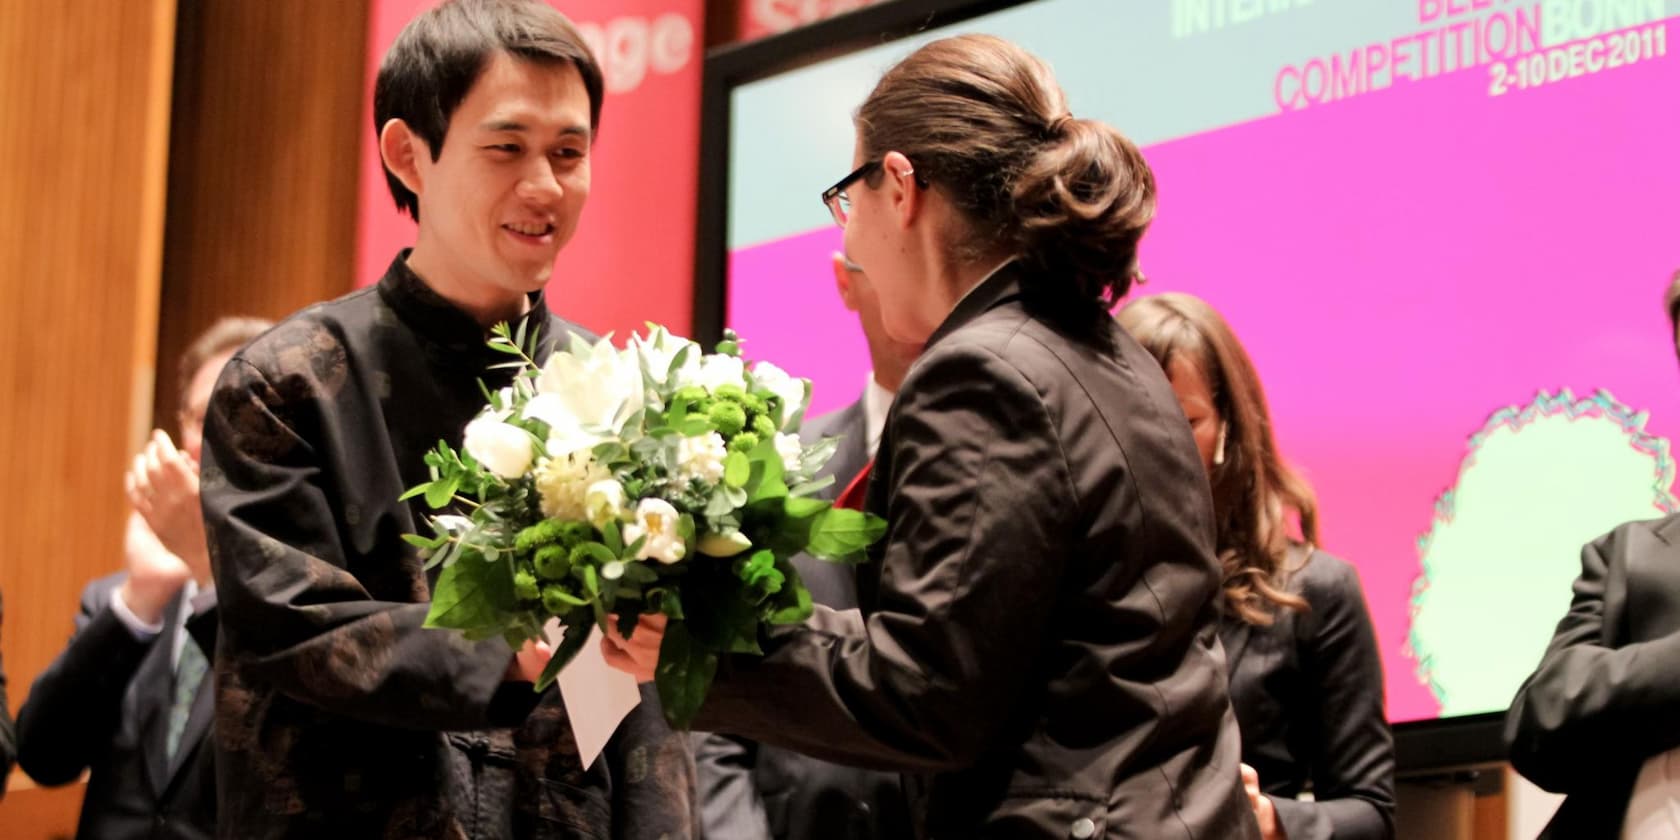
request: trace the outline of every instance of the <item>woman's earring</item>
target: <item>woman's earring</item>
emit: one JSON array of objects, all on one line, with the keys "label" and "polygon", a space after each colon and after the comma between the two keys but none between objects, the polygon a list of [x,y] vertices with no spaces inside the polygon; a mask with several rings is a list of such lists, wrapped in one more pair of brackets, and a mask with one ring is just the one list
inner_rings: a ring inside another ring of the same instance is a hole
[{"label": "woman's earring", "polygon": [[1213,461],[1214,466],[1222,465],[1225,461],[1225,451],[1228,425],[1222,422],[1219,429]]}]

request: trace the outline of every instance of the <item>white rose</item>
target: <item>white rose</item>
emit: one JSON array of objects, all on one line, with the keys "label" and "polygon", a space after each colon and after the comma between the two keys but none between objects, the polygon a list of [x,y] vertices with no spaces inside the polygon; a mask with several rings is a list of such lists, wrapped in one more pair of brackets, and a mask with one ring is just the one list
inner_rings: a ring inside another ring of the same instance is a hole
[{"label": "white rose", "polygon": [[798,436],[784,433],[777,433],[774,438],[774,446],[782,461],[784,471],[788,473],[796,473],[799,469],[803,450],[803,446]]},{"label": "white rose", "polygon": [[463,447],[469,455],[494,474],[505,479],[515,479],[523,476],[531,464],[533,457],[532,439],[525,430],[502,421],[493,415],[483,415],[467,424],[463,436]]},{"label": "white rose", "polygon": [[703,353],[698,344],[684,337],[673,335],[662,327],[653,327],[646,337],[639,336],[632,338],[632,345],[645,361],[648,372],[658,381],[663,382],[671,370],[672,361],[685,349],[689,350],[677,371],[676,387],[680,388],[697,382],[700,362]]},{"label": "white rose", "polygon": [[737,357],[719,354],[704,356],[699,366],[697,383],[713,394],[723,385],[731,385],[744,390],[746,386],[744,379],[745,370],[743,362]]},{"label": "white rose", "polygon": [[807,380],[792,377],[774,364],[762,361],[754,364],[753,375],[759,385],[769,390],[781,399],[782,407],[782,428],[787,428],[793,418],[806,404]]},{"label": "white rose", "polygon": [[666,501],[654,498],[640,500],[636,508],[633,522],[624,527],[622,534],[627,544],[646,538],[637,555],[637,559],[652,559],[664,564],[670,564],[680,561],[685,556],[686,547],[679,533],[679,515],[675,508]]},{"label": "white rose", "polygon": [[604,528],[608,522],[622,519],[625,513],[625,494],[622,486],[617,480],[608,479],[595,482],[586,489],[584,503],[588,521],[598,529]]},{"label": "white rose", "polygon": [[721,481],[724,471],[724,462],[728,454],[724,439],[718,433],[709,433],[701,436],[683,437],[678,441],[677,458],[677,472],[685,479],[697,479],[709,486]]},{"label": "white rose", "polygon": [[644,386],[639,359],[634,352],[617,350],[606,337],[591,346],[574,336],[571,349],[564,352],[556,351],[547,360],[537,381],[537,395],[532,401],[551,396],[542,410],[552,416],[569,415],[584,430],[606,429],[616,432],[623,421],[643,406]]},{"label": "white rose", "polygon": [[585,521],[589,518],[586,503],[587,492],[595,483],[612,478],[610,472],[604,467],[596,463],[588,452],[577,452],[569,454],[548,457],[539,462],[535,471],[535,477],[543,514],[547,517],[567,521]]}]

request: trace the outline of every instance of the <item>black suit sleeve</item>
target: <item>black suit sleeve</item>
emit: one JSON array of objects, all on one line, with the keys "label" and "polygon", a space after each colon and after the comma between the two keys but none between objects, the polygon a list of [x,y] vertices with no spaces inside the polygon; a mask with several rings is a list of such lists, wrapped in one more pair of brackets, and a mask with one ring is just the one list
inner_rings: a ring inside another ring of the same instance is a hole
[{"label": "black suit sleeve", "polygon": [[[333,441],[312,440],[293,418],[322,416],[315,426],[324,430],[342,419],[323,408],[314,394],[281,393],[257,367],[236,357],[225,369],[213,395],[205,423],[203,473],[218,480],[205,482],[202,498],[218,593],[222,652],[234,651],[237,667],[255,674],[292,698],[333,713],[381,725],[437,730],[468,730],[518,725],[530,712],[538,697],[528,685],[502,682],[513,652],[502,638],[467,643],[460,635],[422,628],[429,603],[377,600],[350,569],[338,522],[340,510],[328,493],[322,464]],[[411,554],[380,559],[395,566],[420,562]]]},{"label": "black suit sleeve", "polygon": [[756,742],[735,736],[695,732],[694,738],[698,791],[701,808],[702,837],[708,840],[772,840],[765,805],[753,775],[760,748]]},{"label": "black suit sleeve", "polygon": [[762,659],[737,658],[726,662],[695,726],[731,732],[835,762],[875,768],[935,772],[970,767],[994,740],[1032,672],[1053,615],[1075,507],[1069,473],[1048,413],[1035,388],[1015,367],[983,347],[959,346],[928,354],[918,363],[917,387],[905,389],[891,421],[894,458],[886,489],[888,531],[878,552],[881,580],[877,609],[865,619],[857,610],[838,612],[819,606],[807,624],[775,632]]},{"label": "black suit sleeve", "polygon": [[106,578],[92,582],[84,591],[73,634],[68,645],[33,684],[18,718],[18,762],[34,780],[43,785],[59,785],[74,781],[110,747],[120,724],[124,694],[154,640],[139,641],[108,606],[119,578]]},{"label": "black suit sleeve", "polygon": [[1604,610],[1606,593],[1624,585],[1625,557],[1656,537],[1640,526],[1626,526],[1583,548],[1581,574],[1574,584],[1571,608],[1560,622],[1534,674],[1520,687],[1506,716],[1505,735],[1512,765],[1523,775],[1548,791],[1567,793],[1599,784],[1607,767],[1634,767],[1650,756],[1680,746],[1680,679],[1674,678],[1680,659],[1680,633],[1613,648],[1605,644]]},{"label": "black suit sleeve", "polygon": [[1301,651],[1303,672],[1318,707],[1299,719],[1318,724],[1310,740],[1316,753],[1309,756],[1314,801],[1274,798],[1276,814],[1290,840],[1388,840],[1394,836],[1394,756],[1391,732],[1384,711],[1382,670],[1374,630],[1355,571],[1346,564],[1327,560],[1312,563],[1304,593],[1311,611],[1299,618],[1307,629]]},{"label": "black suit sleeve", "polygon": [[[6,682],[2,660],[0,662],[0,798],[3,798],[8,778],[16,756],[16,734],[10,713],[6,690]],[[0,606],[0,623],[3,623],[3,606]]]}]

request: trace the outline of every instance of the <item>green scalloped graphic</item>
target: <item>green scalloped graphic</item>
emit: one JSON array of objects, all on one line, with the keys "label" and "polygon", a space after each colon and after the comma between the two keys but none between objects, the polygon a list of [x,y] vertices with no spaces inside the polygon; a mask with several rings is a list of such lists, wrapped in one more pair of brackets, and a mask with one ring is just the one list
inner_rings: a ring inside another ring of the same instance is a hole
[{"label": "green scalloped graphic", "polygon": [[1443,716],[1503,710],[1537,663],[1557,623],[1569,606],[1581,546],[1625,521],[1657,517],[1676,510],[1669,442],[1645,431],[1648,415],[1617,402],[1606,390],[1579,400],[1567,388],[1554,395],[1542,391],[1530,404],[1495,411],[1470,440],[1455,484],[1436,501],[1432,525],[1417,543],[1422,572],[1413,585],[1408,653],[1418,662],[1417,674],[1440,702]]}]

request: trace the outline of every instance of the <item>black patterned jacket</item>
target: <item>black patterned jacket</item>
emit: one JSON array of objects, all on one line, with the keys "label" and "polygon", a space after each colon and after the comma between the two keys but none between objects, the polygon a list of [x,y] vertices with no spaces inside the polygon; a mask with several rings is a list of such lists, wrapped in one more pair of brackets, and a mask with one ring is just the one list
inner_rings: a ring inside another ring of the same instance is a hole
[{"label": "black patterned jacket", "polygon": [[[442,440],[459,447],[463,425],[484,405],[479,380],[494,389],[507,380],[477,323],[431,291],[407,266],[400,253],[379,284],[298,312],[234,356],[220,377],[206,417],[202,493],[220,601],[221,625],[215,660],[219,835],[228,838],[684,838],[694,834],[693,763],[684,738],[669,731],[650,692],[593,766],[581,767],[564,710],[553,689],[539,699],[527,684],[503,683],[512,652],[501,639],[468,644],[456,633],[422,628],[432,579],[401,535],[422,530],[420,499],[398,502],[404,489],[427,479],[423,454]],[[550,341],[581,329],[552,316],[539,296],[527,320]]]}]

